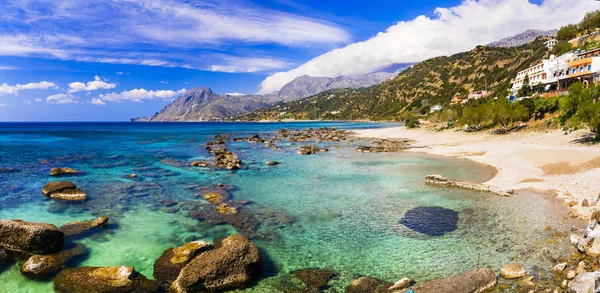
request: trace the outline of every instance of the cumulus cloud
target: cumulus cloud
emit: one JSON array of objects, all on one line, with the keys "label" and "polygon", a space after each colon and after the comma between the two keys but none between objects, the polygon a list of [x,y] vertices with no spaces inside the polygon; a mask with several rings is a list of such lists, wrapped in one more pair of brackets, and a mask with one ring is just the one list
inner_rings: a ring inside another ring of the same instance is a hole
[{"label": "cumulus cloud", "polygon": [[93,81],[90,81],[86,83],[79,82],[75,82],[69,83],[69,93],[72,93],[84,91],[93,91],[101,89],[112,89],[116,87],[116,83],[108,83],[100,78],[100,77],[96,75]]},{"label": "cumulus cloud", "polygon": [[76,97],[68,93],[67,94],[63,93],[58,93],[60,94],[55,94],[47,97],[46,100],[48,103],[55,104],[73,104],[73,103],[77,104],[78,102]]},{"label": "cumulus cloud", "polygon": [[5,83],[0,84],[0,95],[10,95],[8,94],[16,95],[23,90],[45,90],[51,88],[58,88],[54,83],[45,81],[40,82],[23,84],[9,85]]},{"label": "cumulus cloud", "polygon": [[281,89],[281,87],[295,78],[303,75],[331,77],[359,75],[383,69],[394,64],[419,62],[432,57],[447,55],[469,50],[478,45],[485,44],[522,32],[527,29],[554,29],[566,24],[579,22],[587,11],[592,11],[600,8],[597,1],[583,0],[543,0],[539,5],[526,0],[465,0],[460,5],[448,8],[437,8],[434,12],[434,17],[421,16],[409,21],[401,21],[365,41],[355,43],[328,52],[311,60],[292,70],[276,73],[266,78],[260,85],[260,93],[268,93]]},{"label": "cumulus cloud", "polygon": [[90,102],[91,104],[101,106],[105,106],[106,104],[102,99],[96,98],[92,98],[92,100]]},{"label": "cumulus cloud", "polygon": [[147,90],[143,88],[135,89],[118,93],[114,92],[106,94],[99,95],[98,100],[105,102],[117,102],[126,101],[143,102],[143,100],[149,100],[156,99],[169,100],[177,96],[184,94],[188,90],[182,89],[177,91],[169,90]]}]

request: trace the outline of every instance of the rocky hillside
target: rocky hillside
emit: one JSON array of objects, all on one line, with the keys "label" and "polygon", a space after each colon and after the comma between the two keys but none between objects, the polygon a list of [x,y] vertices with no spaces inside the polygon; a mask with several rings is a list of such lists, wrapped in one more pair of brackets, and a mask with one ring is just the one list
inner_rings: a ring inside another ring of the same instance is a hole
[{"label": "rocky hillside", "polygon": [[493,47],[514,47],[526,44],[531,42],[535,40],[539,37],[546,36],[556,37],[558,30],[554,29],[555,30],[542,31],[544,30],[528,30],[522,33],[502,39],[498,41],[489,44],[486,46]]},{"label": "rocky hillside", "polygon": [[137,118],[131,120],[135,122],[185,122],[228,119],[270,106],[276,103],[286,102],[310,96],[328,90],[342,88],[360,88],[379,84],[398,75],[398,72],[378,72],[369,74],[351,77],[340,77],[336,78],[301,76],[286,84],[280,91],[266,95],[251,95],[233,96],[213,93],[208,87],[202,87],[191,90],[178,98],[151,117]]},{"label": "rocky hillside", "polygon": [[465,95],[472,91],[488,88],[495,96],[504,95],[510,84],[510,80],[521,70],[540,60],[549,53],[542,37],[535,41],[521,46],[508,48],[479,46],[472,50],[454,55],[433,58],[415,65],[399,74],[396,78],[372,87],[354,90],[348,89],[340,89],[327,91],[308,98],[274,106],[239,118],[244,120],[279,119],[381,120],[398,120],[405,112],[422,113],[428,112],[431,105],[439,104],[445,105],[449,103],[452,96],[458,93]]}]

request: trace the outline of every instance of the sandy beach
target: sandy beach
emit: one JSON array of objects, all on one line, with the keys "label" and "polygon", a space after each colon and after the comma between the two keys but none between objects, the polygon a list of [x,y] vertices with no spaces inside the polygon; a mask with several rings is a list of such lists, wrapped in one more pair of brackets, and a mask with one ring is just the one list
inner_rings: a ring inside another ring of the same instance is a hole
[{"label": "sandy beach", "polygon": [[[573,208],[572,217],[588,218],[592,211],[598,209],[598,200],[600,193],[600,147],[575,142],[587,132],[581,131],[565,135],[564,131],[555,130],[546,132],[534,131],[525,131],[502,135],[493,135],[488,132],[474,133],[467,133],[455,130],[437,131],[422,129],[407,129],[403,127],[362,130],[357,135],[364,138],[405,138],[415,141],[414,147],[408,151],[468,159],[495,167],[499,170],[496,176],[483,184],[493,187],[507,190],[534,189],[555,194]],[[588,201],[589,207],[581,206],[584,200]]]}]

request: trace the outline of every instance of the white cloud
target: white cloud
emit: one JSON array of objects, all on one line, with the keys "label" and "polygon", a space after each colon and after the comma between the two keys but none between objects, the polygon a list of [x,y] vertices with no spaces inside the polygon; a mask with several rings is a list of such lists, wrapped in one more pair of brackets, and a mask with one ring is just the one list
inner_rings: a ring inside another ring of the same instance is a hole
[{"label": "white cloud", "polygon": [[35,102],[41,102],[44,101],[40,98],[37,98],[36,97]]},{"label": "white cloud", "polygon": [[106,104],[102,99],[96,98],[91,98],[93,99],[89,102],[94,105],[105,106]]},{"label": "white cloud", "polygon": [[35,83],[19,84],[12,86],[5,83],[0,84],[0,95],[9,95],[7,94],[18,95],[19,91],[26,90],[45,90],[51,88],[58,88],[54,83],[45,81]]},{"label": "white cloud", "polygon": [[7,65],[1,65],[0,63],[0,71],[18,70],[22,69],[21,68],[13,66]]},{"label": "white cloud", "polygon": [[10,104],[2,103],[1,102],[0,107],[8,107],[9,105]]},{"label": "white cloud", "polygon": [[99,99],[103,101],[113,102],[130,101],[139,102],[143,102],[143,100],[160,99],[165,100],[169,100],[177,96],[184,94],[188,90],[182,89],[177,91],[169,90],[147,90],[143,88],[139,89],[135,89],[119,93],[111,92],[113,93],[103,94],[99,95]]},{"label": "white cloud", "polygon": [[71,104],[73,103],[77,104],[78,102],[76,97],[68,93],[67,94],[61,93],[53,95],[47,97],[46,100],[48,103],[57,104]]},{"label": "white cloud", "polygon": [[96,75],[93,81],[90,81],[86,83],[79,82],[75,82],[69,83],[69,93],[72,93],[84,91],[92,91],[102,89],[111,89],[116,87],[116,83],[108,83],[100,78],[100,77]]},{"label": "white cloud", "polygon": [[245,94],[237,92],[234,92],[230,93],[226,93],[226,95],[233,96],[241,96],[245,95]]},{"label": "white cloud", "polygon": [[394,64],[419,62],[432,57],[447,55],[469,50],[480,44],[486,44],[522,32],[527,29],[553,29],[569,23],[578,23],[587,11],[592,11],[600,8],[597,1],[581,0],[544,0],[539,6],[527,0],[465,0],[460,5],[449,8],[436,8],[434,17],[421,16],[409,21],[401,21],[366,41],[354,43],[342,48],[336,49],[315,58],[296,68],[286,72],[280,72],[267,77],[260,85],[260,93],[269,93],[277,90],[295,78],[304,75],[330,77],[359,75],[383,69]]},{"label": "white cloud", "polygon": [[216,65],[212,65],[210,68],[211,71],[233,73],[246,73],[273,70],[286,67],[290,65],[290,63],[282,60],[277,59],[265,58],[247,58],[231,57],[227,57],[223,59],[223,63]]}]

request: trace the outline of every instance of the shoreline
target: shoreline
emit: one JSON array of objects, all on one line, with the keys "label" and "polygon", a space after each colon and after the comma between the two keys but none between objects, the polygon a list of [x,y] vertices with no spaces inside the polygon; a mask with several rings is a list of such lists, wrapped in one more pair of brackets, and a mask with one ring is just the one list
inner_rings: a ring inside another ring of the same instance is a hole
[{"label": "shoreline", "polygon": [[450,130],[440,132],[422,129],[408,129],[404,127],[392,127],[376,129],[354,130],[361,139],[408,139],[413,141],[412,147],[408,148],[407,152],[420,153],[465,159],[495,168],[497,172],[494,177],[482,184],[495,188],[506,190],[517,190],[531,189],[552,194],[571,207],[571,217],[587,220],[592,212],[596,210],[600,191],[600,156],[600,148],[576,143],[574,142],[587,132],[579,131],[567,135],[562,131],[556,130],[544,132],[525,131],[503,135],[494,135],[487,133],[468,133]]}]

